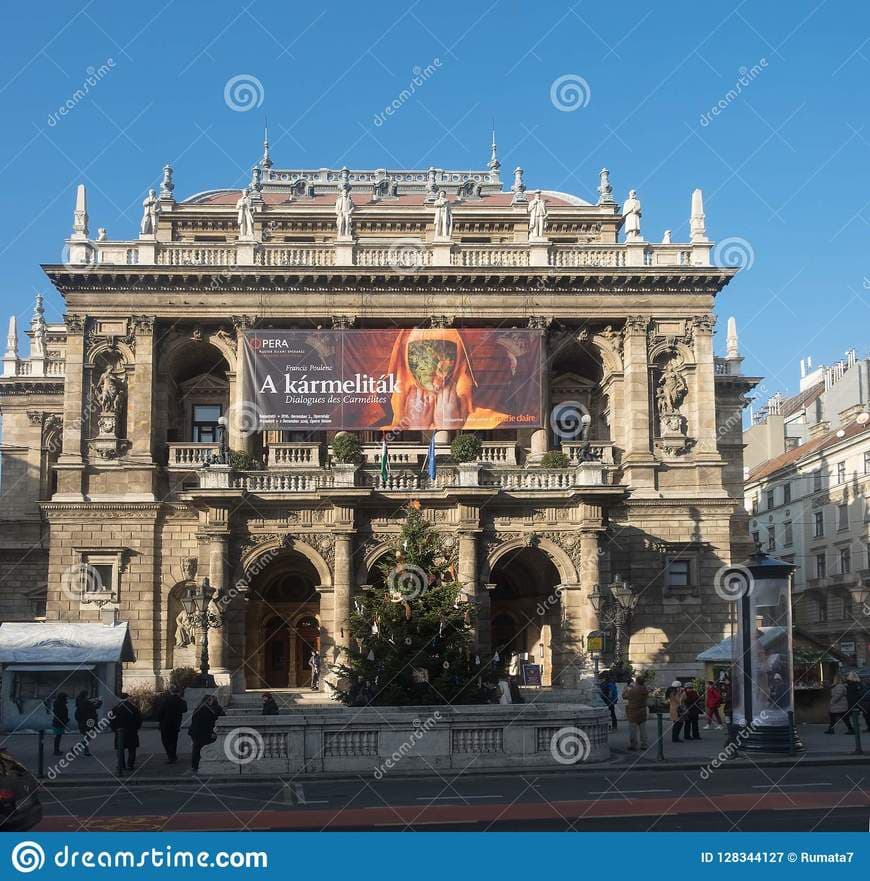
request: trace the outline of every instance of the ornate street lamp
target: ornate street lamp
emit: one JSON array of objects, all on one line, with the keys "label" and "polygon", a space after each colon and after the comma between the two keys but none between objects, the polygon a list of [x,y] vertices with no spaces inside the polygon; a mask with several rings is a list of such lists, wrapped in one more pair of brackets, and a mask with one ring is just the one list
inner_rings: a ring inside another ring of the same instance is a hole
[{"label": "ornate street lamp", "polygon": [[226,415],[221,415],[218,419],[219,460],[221,464],[229,464],[228,437],[228,421]]},{"label": "ornate street lamp", "polygon": [[609,587],[609,593],[602,592],[599,585],[595,585],[590,596],[590,602],[594,611],[598,614],[600,626],[615,629],[614,666],[620,667],[627,661],[628,633],[630,621],[638,603],[640,595],[634,592],[630,584],[625,582],[618,573]]},{"label": "ornate street lamp", "polygon": [[216,688],[216,683],[209,670],[208,633],[209,627],[215,627],[219,625],[219,620],[210,609],[210,605],[215,593],[206,576],[198,587],[193,584],[182,597],[182,605],[192,627],[198,627],[200,631],[200,674],[193,683],[195,688]]},{"label": "ornate street lamp", "polygon": [[732,690],[733,736],[742,750],[765,752],[792,752],[803,749],[794,727],[793,665],[791,583],[795,565],[767,555],[759,549],[743,564],[726,569],[720,582],[727,586],[727,594],[737,602],[737,635],[733,643]]}]

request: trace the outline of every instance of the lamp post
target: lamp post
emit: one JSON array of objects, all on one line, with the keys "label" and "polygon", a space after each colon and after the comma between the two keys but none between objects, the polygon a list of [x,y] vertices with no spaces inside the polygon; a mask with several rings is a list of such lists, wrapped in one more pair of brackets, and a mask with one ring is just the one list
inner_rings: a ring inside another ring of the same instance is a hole
[{"label": "lamp post", "polygon": [[580,462],[588,461],[591,457],[589,450],[590,443],[588,438],[590,426],[592,420],[591,416],[588,412],[582,414],[580,421],[581,427],[580,437],[582,444],[580,449],[579,460]]},{"label": "lamp post", "polygon": [[599,585],[595,585],[590,596],[590,601],[602,627],[614,627],[615,633],[614,666],[621,667],[627,661],[628,649],[628,630],[631,618],[639,600],[639,594],[634,592],[630,584],[626,582],[617,573],[607,593],[601,591]]},{"label": "lamp post", "polygon": [[200,629],[200,673],[194,683],[194,687],[201,688],[216,688],[216,683],[209,671],[208,629],[220,625],[217,617],[210,609],[210,605],[215,593],[206,576],[198,587],[193,584],[183,596],[181,601],[185,612],[192,625]]},{"label": "lamp post", "polygon": [[228,441],[228,421],[226,415],[221,415],[218,419],[219,460],[221,464],[229,464]]},{"label": "lamp post", "polygon": [[733,719],[740,748],[747,751],[790,753],[803,748],[794,727],[791,581],[795,565],[767,555],[759,549],[744,563],[726,570],[722,578],[726,591],[737,602],[737,638],[733,641],[734,651],[731,686]]}]

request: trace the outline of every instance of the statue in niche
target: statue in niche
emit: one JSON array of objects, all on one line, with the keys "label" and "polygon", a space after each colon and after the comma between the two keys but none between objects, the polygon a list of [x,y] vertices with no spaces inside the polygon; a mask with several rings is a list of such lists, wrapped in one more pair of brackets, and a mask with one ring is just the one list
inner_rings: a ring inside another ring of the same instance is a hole
[{"label": "statue in niche", "polygon": [[175,644],[176,648],[183,648],[188,646],[194,644],[193,631],[188,615],[182,608],[178,613],[175,619],[176,624],[175,635]]},{"label": "statue in niche", "polygon": [[124,389],[122,376],[117,373],[114,365],[110,364],[104,369],[95,386],[95,397],[103,413],[117,413],[123,397]]},{"label": "statue in niche", "polygon": [[688,393],[688,385],[675,359],[665,365],[656,390],[656,402],[662,428],[669,433],[682,432],[682,418],[679,409]]}]

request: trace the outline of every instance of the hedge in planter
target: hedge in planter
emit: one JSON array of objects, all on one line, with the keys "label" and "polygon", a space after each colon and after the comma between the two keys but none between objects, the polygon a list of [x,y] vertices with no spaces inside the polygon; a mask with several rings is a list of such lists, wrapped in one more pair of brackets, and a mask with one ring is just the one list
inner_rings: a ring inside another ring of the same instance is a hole
[{"label": "hedge in planter", "polygon": [[333,437],[332,446],[332,458],[335,463],[340,464],[357,464],[361,458],[361,445],[357,436],[347,432],[340,432]]},{"label": "hedge in planter", "polygon": [[474,462],[479,460],[482,450],[482,442],[476,435],[468,433],[460,433],[454,440],[451,445],[451,456],[454,462],[459,463]]},{"label": "hedge in planter", "polygon": [[547,451],[542,457],[540,463],[541,467],[553,469],[561,469],[569,467],[570,463],[569,457],[564,453],[560,451]]}]

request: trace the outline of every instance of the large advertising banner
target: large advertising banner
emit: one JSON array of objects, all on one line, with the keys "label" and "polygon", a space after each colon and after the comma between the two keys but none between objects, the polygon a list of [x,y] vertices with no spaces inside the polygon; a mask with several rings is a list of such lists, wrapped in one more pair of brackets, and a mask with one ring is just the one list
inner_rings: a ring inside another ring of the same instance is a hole
[{"label": "large advertising banner", "polygon": [[260,429],[361,430],[477,430],[542,426],[542,351],[540,330],[492,329],[417,328],[413,329],[290,330],[255,330],[244,333],[244,386],[246,406],[256,413]]}]

